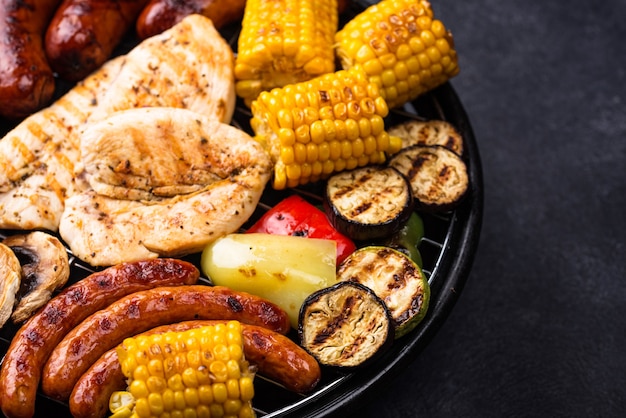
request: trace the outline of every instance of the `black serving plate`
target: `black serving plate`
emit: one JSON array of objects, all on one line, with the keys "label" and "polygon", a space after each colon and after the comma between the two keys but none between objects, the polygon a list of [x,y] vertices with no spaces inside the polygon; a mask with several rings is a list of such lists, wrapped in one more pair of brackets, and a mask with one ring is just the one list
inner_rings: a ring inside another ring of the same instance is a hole
[{"label": "black serving plate", "polygon": [[[376,387],[393,378],[402,368],[407,367],[433,337],[446,319],[460,295],[469,274],[479,239],[483,208],[483,189],[481,165],[478,147],[467,115],[459,98],[449,82],[399,109],[392,110],[386,121],[387,127],[409,118],[445,120],[454,125],[462,134],[464,141],[464,159],[468,167],[470,186],[467,196],[453,211],[437,214],[419,213],[424,222],[425,235],[419,247],[423,260],[423,268],[431,287],[431,298],[428,313],[416,329],[396,341],[390,350],[365,368],[349,372],[324,367],[322,379],[314,392],[304,395],[296,394],[261,376],[255,379],[255,396],[253,404],[259,417],[327,417],[348,414],[352,408],[359,408],[368,403],[366,395],[371,394]],[[298,193],[314,203],[320,203],[323,183],[319,182],[292,190],[277,192],[268,187],[251,219],[242,229],[249,225],[288,193]],[[70,417],[67,405],[40,395],[37,400],[36,417]],[[70,251],[71,276],[70,283],[77,281],[96,270],[73,256]],[[250,112],[242,103],[238,103],[232,124],[251,133],[249,125]],[[0,355],[4,355],[17,328],[8,323],[0,332]],[[234,26],[223,29],[222,34],[235,51],[239,27]],[[364,5],[353,4],[343,17],[344,21],[360,11]],[[118,49],[118,53],[123,53],[136,44],[136,40],[130,38]],[[13,125],[0,119],[0,135],[4,135]],[[199,254],[186,258],[199,266]],[[60,82],[59,95],[71,87]],[[14,233],[10,231],[0,231],[0,237]]]}]

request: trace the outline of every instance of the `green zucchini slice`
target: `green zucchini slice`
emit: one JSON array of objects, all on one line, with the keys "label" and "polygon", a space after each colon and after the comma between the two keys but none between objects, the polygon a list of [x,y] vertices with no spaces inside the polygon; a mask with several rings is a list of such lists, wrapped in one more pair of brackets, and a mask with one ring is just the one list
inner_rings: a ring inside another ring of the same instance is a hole
[{"label": "green zucchini slice", "polygon": [[413,210],[413,198],[408,180],[395,169],[391,167],[381,166],[368,166],[352,170],[341,172],[330,177],[327,182],[324,206],[327,216],[335,228],[340,232],[357,241],[371,240],[387,237],[398,231],[408,219]]},{"label": "green zucchini slice", "polygon": [[426,314],[430,298],[430,289],[427,279],[419,266],[405,254],[389,247],[379,246],[369,246],[358,249],[342,262],[338,268],[337,277],[339,281],[350,281],[362,284],[373,290],[385,303],[391,314],[395,330],[395,338],[401,337],[415,328]]},{"label": "green zucchini slice", "polygon": [[376,357],[392,344],[394,337],[394,331],[389,310],[380,298],[370,289],[358,283],[345,281],[320,290],[310,295],[301,306],[298,331],[301,345],[323,365],[350,368],[364,365]]}]

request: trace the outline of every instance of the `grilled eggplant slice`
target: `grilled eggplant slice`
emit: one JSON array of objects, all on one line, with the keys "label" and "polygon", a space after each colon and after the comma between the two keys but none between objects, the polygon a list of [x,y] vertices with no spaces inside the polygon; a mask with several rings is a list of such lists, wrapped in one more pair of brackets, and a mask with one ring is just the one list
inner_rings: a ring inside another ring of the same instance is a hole
[{"label": "grilled eggplant slice", "polygon": [[358,283],[344,281],[311,294],[302,305],[299,317],[299,331],[300,344],[322,365],[346,368],[353,368],[370,362],[390,347],[394,339],[394,331],[389,310],[382,300],[370,289]]},{"label": "grilled eggplant slice", "polygon": [[413,198],[410,185],[406,178],[395,169],[387,166],[368,166],[332,175],[327,181],[324,205],[327,216],[334,227],[340,232],[357,241],[377,239],[391,236],[401,228],[408,219],[412,211],[413,205]]},{"label": "grilled eggplant slice", "polygon": [[420,323],[427,311],[430,299],[430,288],[427,280],[420,267],[405,254],[389,247],[379,246],[369,246],[358,249],[339,265],[337,276],[338,280],[357,282],[370,288],[384,301],[391,314],[395,331],[395,338],[399,338],[411,331]]},{"label": "grilled eggplant slice", "polygon": [[415,145],[440,145],[449,149],[459,155],[463,155],[463,139],[461,134],[453,125],[446,121],[440,120],[418,121],[420,120],[407,120],[388,129],[388,134],[401,138],[402,142],[402,148],[406,148]]},{"label": "grilled eggplant slice", "polygon": [[390,159],[389,165],[395,168],[409,180],[412,192],[417,204],[418,208],[435,212],[450,210],[454,208],[466,194],[469,184],[469,179],[465,162],[457,154],[442,146],[429,146],[415,145],[400,151]]}]

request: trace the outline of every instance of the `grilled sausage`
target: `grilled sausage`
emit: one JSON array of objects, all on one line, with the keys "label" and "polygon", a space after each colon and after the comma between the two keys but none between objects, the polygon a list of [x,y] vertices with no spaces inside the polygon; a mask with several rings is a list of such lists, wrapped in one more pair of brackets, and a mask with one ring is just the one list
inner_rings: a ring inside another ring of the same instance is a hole
[{"label": "grilled sausage", "polygon": [[[243,324],[243,334],[244,354],[247,360],[258,368],[259,374],[273,380],[291,390],[303,393],[312,390],[320,380],[321,374],[319,365],[315,359],[289,338],[283,335],[259,326]],[[81,377],[74,387],[69,400],[70,410],[74,418],[94,418],[106,416],[109,400],[113,392],[126,389],[127,383],[119,363],[116,348],[113,348],[100,357]],[[225,321],[226,320],[192,320],[153,328],[142,335],[147,335],[172,331],[177,332]]]},{"label": "grilled sausage", "polygon": [[45,51],[51,67],[64,79],[74,81],[81,80],[108,60],[124,35],[132,28],[137,17],[148,0],[64,0],[55,14],[46,32],[45,39]]},{"label": "grilled sausage", "polygon": [[190,263],[172,259],[154,259],[150,260],[121,264],[92,274],[64,290],[52,299],[20,328],[14,337],[5,356],[0,372],[0,406],[6,417],[32,417],[34,413],[36,395],[43,367],[50,354],[68,332],[91,314],[128,294],[157,286],[167,286],[191,284],[196,283],[199,277],[199,270]]},{"label": "grilled sausage", "polygon": [[[242,18],[245,6],[245,0],[191,0],[187,1],[173,0],[150,0],[139,16],[136,23],[136,30],[139,37],[143,39],[157,34],[169,28],[190,14],[201,14],[211,19],[216,28],[219,29]],[[341,14],[348,6],[349,0],[338,0],[338,9]]]},{"label": "grilled sausage", "polygon": [[0,115],[13,119],[22,118],[47,105],[53,98],[55,86],[54,75],[46,59],[43,46],[43,38],[46,27],[60,0],[0,0]]},{"label": "grilled sausage", "polygon": [[242,292],[237,292],[225,287],[215,286],[196,285],[181,287],[162,287],[134,293],[115,302],[106,308],[95,313],[86,319],[69,333],[65,337],[54,350],[44,368],[42,378],[42,389],[45,394],[55,399],[64,400],[68,399],[75,384],[83,373],[102,355],[128,337],[160,325],[194,319],[233,319],[245,323],[259,325],[283,334],[290,330],[290,323],[286,312],[277,306],[259,297]]},{"label": "grilled sausage", "polygon": [[150,0],[137,19],[136,26],[136,30],[139,37],[144,39],[162,32],[168,29],[190,14],[201,14],[211,19],[215,27],[219,29],[230,23],[234,22],[242,18],[245,5],[245,0],[191,0],[187,1],[173,0]]}]

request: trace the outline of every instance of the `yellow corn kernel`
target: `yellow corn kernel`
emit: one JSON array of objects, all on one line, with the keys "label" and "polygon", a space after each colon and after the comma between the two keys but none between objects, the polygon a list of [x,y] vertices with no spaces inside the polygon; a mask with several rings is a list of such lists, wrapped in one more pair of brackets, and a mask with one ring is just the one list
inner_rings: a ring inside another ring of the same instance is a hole
[{"label": "yellow corn kernel", "polygon": [[[384,130],[384,118],[389,114],[389,109],[379,87],[372,82],[360,67],[350,70],[342,70],[317,77],[305,82],[274,89],[269,94],[261,94],[251,104],[252,117],[250,123],[257,140],[269,153],[274,163],[273,188],[278,189],[293,187],[322,179],[333,173],[362,163],[364,155],[370,156],[378,152],[386,152],[389,144],[383,140],[375,140]],[[307,106],[295,110],[283,104],[293,102],[285,97],[297,95],[310,99]],[[377,163],[381,162],[379,153],[375,158]],[[315,102],[310,101],[311,97],[316,97]],[[275,105],[282,102],[284,107]]]},{"label": "yellow corn kernel", "polygon": [[[442,84],[459,73],[457,56],[452,35],[441,21],[434,18],[434,13],[428,0],[383,0],[366,9],[344,25],[335,35],[336,49],[342,68],[347,69],[355,67],[362,67],[372,83],[380,87],[382,96],[386,101],[389,108],[397,107]],[[412,80],[411,75],[420,75]],[[397,85],[406,79],[406,84]]]},{"label": "yellow corn kernel", "polygon": [[[129,381],[127,391],[117,392],[111,396],[109,407],[114,416],[121,418],[158,416],[174,418],[222,416],[226,413],[230,416],[255,417],[251,404],[254,393],[253,381],[254,373],[245,358],[243,351],[243,340],[241,324],[235,320],[227,323],[208,326],[181,332],[172,332],[126,339],[117,351],[122,370]],[[142,365],[137,362],[137,358],[142,358]]]},{"label": "yellow corn kernel", "polygon": [[[235,63],[236,93],[248,104],[263,91],[304,81],[335,70],[334,51],[334,36],[338,27],[338,19],[337,0],[277,0],[269,2],[264,0],[248,0],[245,6],[237,48],[238,52]],[[297,100],[293,105],[304,105],[304,100]]]},{"label": "yellow corn kernel", "polygon": [[149,405],[151,415],[157,415],[155,416],[161,415],[164,411],[164,403],[160,393],[153,392],[155,393],[149,393],[148,398],[148,407]]}]

